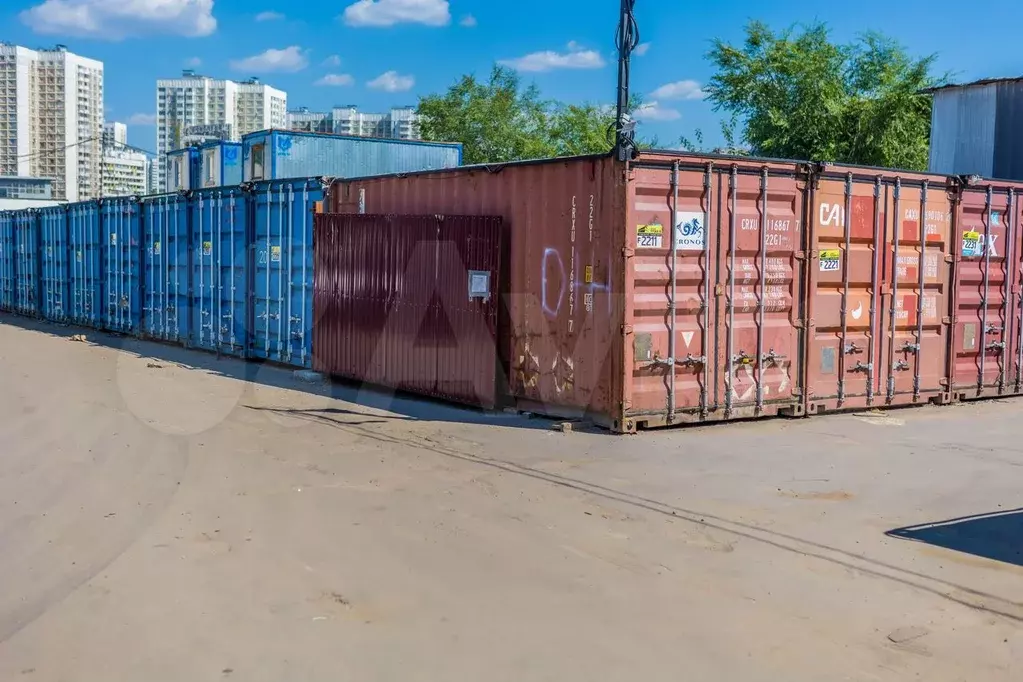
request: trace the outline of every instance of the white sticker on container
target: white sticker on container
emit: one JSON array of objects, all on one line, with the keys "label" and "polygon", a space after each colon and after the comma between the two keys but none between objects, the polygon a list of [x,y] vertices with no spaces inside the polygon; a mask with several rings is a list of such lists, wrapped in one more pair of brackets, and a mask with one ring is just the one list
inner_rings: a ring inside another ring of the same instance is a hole
[{"label": "white sticker on container", "polygon": [[281,251],[282,251],[280,246],[271,246],[270,253],[271,258],[271,262],[281,262]]},{"label": "white sticker on container", "polygon": [[117,234],[116,232],[112,232],[111,234],[110,232],[110,245],[112,246],[116,246],[117,244]]},{"label": "white sticker on container", "polygon": [[676,248],[680,250],[704,250],[706,237],[705,220],[705,215],[702,213],[680,212],[677,216],[675,235]]},{"label": "white sticker on container", "polygon": [[841,251],[836,248],[831,250],[823,250],[819,252],[820,272],[838,272],[840,269],[841,255]]},{"label": "white sticker on container", "polygon": [[204,241],[202,244],[202,256],[212,256],[212,241]]},{"label": "white sticker on container", "polygon": [[152,251],[153,255],[157,255],[157,256],[161,254],[161,242],[157,241],[155,241],[153,245]]},{"label": "white sticker on container", "polygon": [[663,226],[658,224],[637,225],[637,248],[662,248],[663,240]]}]

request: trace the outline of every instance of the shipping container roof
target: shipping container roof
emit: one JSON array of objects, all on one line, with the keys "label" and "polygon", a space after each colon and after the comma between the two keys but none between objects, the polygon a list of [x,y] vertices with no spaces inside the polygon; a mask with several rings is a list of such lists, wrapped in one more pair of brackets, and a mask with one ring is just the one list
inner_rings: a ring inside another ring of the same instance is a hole
[{"label": "shipping container roof", "polygon": [[966,83],[955,83],[924,89],[919,92],[929,94],[949,89],[959,88],[978,87],[995,84],[1019,82],[1023,80],[1023,76],[1015,77],[992,78],[982,79]]}]

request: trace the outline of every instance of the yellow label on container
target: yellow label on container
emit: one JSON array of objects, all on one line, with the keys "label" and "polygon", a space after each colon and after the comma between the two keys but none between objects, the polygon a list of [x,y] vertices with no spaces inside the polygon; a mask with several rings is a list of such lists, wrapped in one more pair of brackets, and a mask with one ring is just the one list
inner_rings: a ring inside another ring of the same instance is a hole
[{"label": "yellow label on container", "polygon": [[644,235],[663,235],[663,226],[659,224],[649,224],[647,225],[639,225],[637,229],[637,234]]},{"label": "yellow label on container", "polygon": [[820,272],[836,272],[840,270],[841,256],[841,251],[837,249],[829,249],[819,251]]},{"label": "yellow label on container", "polygon": [[593,265],[586,265],[584,273],[584,280],[586,284],[591,284],[593,281]]}]

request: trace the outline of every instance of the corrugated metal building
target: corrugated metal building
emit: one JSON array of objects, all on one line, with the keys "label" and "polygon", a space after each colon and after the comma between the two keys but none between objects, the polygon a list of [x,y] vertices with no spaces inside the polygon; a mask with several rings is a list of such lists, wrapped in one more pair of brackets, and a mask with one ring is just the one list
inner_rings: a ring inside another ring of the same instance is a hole
[{"label": "corrugated metal building", "polygon": [[169,152],[166,157],[167,171],[167,192],[175,192],[201,188],[200,157],[199,150],[193,146]]},{"label": "corrugated metal building", "polygon": [[200,159],[201,177],[198,183],[203,187],[215,187],[239,185],[242,181],[242,147],[240,143],[224,141],[214,141],[200,145]]},{"label": "corrugated metal building", "polygon": [[929,168],[931,172],[950,175],[978,175],[991,178],[1023,180],[1023,77],[981,80],[966,84],[945,86],[926,91],[933,96],[932,121]]},{"label": "corrugated metal building", "polygon": [[442,143],[275,130],[267,130],[243,136],[243,178],[244,182],[303,177],[358,177],[418,171],[439,170],[460,166],[462,162],[462,145],[458,143]]}]

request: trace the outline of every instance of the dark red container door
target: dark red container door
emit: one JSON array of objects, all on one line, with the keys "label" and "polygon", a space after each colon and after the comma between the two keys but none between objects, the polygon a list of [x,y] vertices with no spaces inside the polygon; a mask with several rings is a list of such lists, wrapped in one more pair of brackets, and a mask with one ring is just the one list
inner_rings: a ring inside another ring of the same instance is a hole
[{"label": "dark red container door", "polygon": [[988,187],[963,190],[958,200],[955,239],[955,304],[952,357],[952,385],[960,400],[1020,392],[1016,360],[1019,349],[1013,329],[1016,310],[1013,283],[1014,272],[1019,259],[1019,206],[1014,190]]},{"label": "dark red container door", "polygon": [[313,352],[315,369],[332,375],[488,408],[493,407],[496,399],[496,329],[501,251],[501,218],[488,217],[320,214],[315,217],[315,274]]}]

